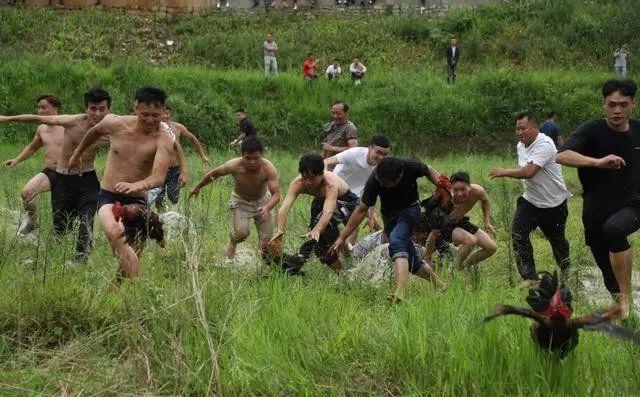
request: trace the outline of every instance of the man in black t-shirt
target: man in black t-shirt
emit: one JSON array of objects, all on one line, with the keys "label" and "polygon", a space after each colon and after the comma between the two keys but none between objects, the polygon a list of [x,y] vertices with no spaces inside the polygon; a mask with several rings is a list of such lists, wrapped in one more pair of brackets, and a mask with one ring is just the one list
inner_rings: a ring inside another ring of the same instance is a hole
[{"label": "man in black t-shirt", "polygon": [[411,237],[412,232],[420,216],[420,208],[417,179],[421,177],[426,177],[436,186],[441,173],[419,161],[387,157],[380,161],[378,165],[367,181],[361,198],[361,202],[349,219],[347,224],[330,250],[344,250],[347,237],[356,230],[367,214],[369,208],[374,206],[379,195],[381,202],[381,209],[384,225],[384,231],[389,241],[389,253],[394,265],[396,286],[389,298],[393,302],[403,299],[409,271],[414,274],[431,281],[442,290],[446,290],[446,285],[439,280],[433,271],[416,252]]},{"label": "man in black t-shirt", "polygon": [[585,231],[585,240],[602,272],[605,285],[610,292],[615,295],[620,294],[619,301],[625,316],[629,313],[631,306],[631,279],[633,252],[627,240],[628,236],[640,228],[640,196],[638,192],[640,185],[640,122],[629,118],[635,106],[634,96],[637,88],[635,83],[628,79],[613,79],[606,82],[602,89],[605,118],[591,121],[580,126],[567,140],[557,156],[556,161],[563,165],[579,168],[578,173],[583,189],[583,223]]},{"label": "man in black t-shirt", "polygon": [[243,139],[252,136],[257,136],[257,132],[255,127],[252,122],[251,118],[247,116],[243,108],[236,109],[235,117],[239,124],[240,135],[230,143],[229,147],[236,147],[239,149]]}]

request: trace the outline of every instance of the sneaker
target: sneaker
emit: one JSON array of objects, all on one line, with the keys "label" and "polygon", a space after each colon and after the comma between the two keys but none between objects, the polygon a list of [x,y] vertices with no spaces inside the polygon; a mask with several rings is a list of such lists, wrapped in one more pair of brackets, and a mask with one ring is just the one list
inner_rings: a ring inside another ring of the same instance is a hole
[{"label": "sneaker", "polygon": [[422,6],[420,8],[420,14],[423,14],[426,9],[426,7]]},{"label": "sneaker", "polygon": [[294,4],[293,10],[297,10],[298,8],[297,4]]},{"label": "sneaker", "polygon": [[220,9],[221,6],[219,2],[218,2],[216,6],[216,8]]},{"label": "sneaker", "polygon": [[229,8],[230,6],[229,2],[227,0],[226,4],[226,8]]}]

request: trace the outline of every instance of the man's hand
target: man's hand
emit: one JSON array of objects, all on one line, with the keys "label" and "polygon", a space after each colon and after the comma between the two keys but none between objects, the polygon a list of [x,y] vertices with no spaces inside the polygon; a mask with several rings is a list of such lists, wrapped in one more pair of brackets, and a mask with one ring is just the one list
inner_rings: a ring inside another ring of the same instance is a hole
[{"label": "man's hand", "polygon": [[81,162],[80,157],[75,154],[73,154],[70,158],[68,164],[68,169],[71,170],[75,170],[81,172]]},{"label": "man's hand", "polygon": [[316,241],[319,241],[320,236],[320,232],[318,231],[314,228],[304,235],[303,234],[302,238],[307,238],[312,239]]},{"label": "man's hand", "polygon": [[266,246],[266,249],[270,256],[274,257],[282,252],[284,231],[278,231],[269,241]]},{"label": "man's hand", "polygon": [[490,178],[492,179],[500,177],[504,177],[506,174],[505,169],[503,168],[495,168],[491,170],[489,174]]},{"label": "man's hand", "polygon": [[371,212],[368,216],[367,223],[369,228],[372,232],[376,232],[380,230],[381,226],[378,221],[375,212]]},{"label": "man's hand", "polygon": [[257,208],[257,212],[260,217],[264,217],[268,214],[269,210],[267,209],[266,205],[264,205]]},{"label": "man's hand", "polygon": [[491,223],[485,223],[484,227],[485,231],[489,233],[491,236],[495,237],[496,233],[495,229],[494,228]]},{"label": "man's hand", "polygon": [[232,141],[229,145],[230,148],[232,148],[237,144],[237,140],[233,140],[235,141]]},{"label": "man's hand", "polygon": [[200,188],[197,186],[196,185],[189,193],[188,198],[190,199],[198,196],[200,192]]},{"label": "man's hand", "polygon": [[626,163],[624,159],[618,156],[612,154],[597,160],[596,165],[597,168],[608,169],[619,169],[624,166],[626,166]]},{"label": "man's hand", "polygon": [[204,164],[208,167],[211,167],[210,159],[205,155],[206,156],[203,156],[202,160]]},{"label": "man's hand", "polygon": [[323,143],[322,144],[322,149],[326,151],[331,152],[335,151],[334,148],[335,150],[334,146],[331,145],[325,142]]},{"label": "man's hand", "polygon": [[178,186],[180,187],[184,187],[188,181],[188,176],[186,173],[182,172],[181,172],[178,179]]},{"label": "man's hand", "polygon": [[333,252],[337,253],[341,253],[346,251],[347,250],[347,246],[346,241],[342,238],[339,237],[329,249],[329,252],[333,253]]},{"label": "man's hand", "polygon": [[145,188],[144,183],[138,182],[132,183],[122,182],[118,182],[114,187],[115,191],[118,193],[127,194],[131,194],[140,192],[144,190],[145,190]]},{"label": "man's hand", "polygon": [[6,168],[10,168],[16,165],[16,163],[15,159],[9,159],[2,163],[2,166]]}]

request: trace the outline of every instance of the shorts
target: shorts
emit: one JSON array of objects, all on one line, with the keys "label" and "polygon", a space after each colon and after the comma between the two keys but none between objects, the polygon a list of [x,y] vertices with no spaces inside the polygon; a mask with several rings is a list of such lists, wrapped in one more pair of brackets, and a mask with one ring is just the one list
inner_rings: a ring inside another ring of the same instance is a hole
[{"label": "shorts", "polygon": [[57,178],[57,174],[56,171],[45,168],[40,172],[42,173],[48,178],[51,188],[53,188],[55,184]]},{"label": "shorts", "polygon": [[123,216],[122,221],[124,228],[124,234],[128,244],[139,244],[145,241],[150,236],[158,241],[162,247],[164,234],[158,216],[150,210],[144,197],[134,197],[112,192],[101,188],[98,197],[98,208],[102,208],[105,205],[118,203],[122,205],[134,205],[139,206],[140,210],[136,216],[128,218]]},{"label": "shorts", "polygon": [[246,200],[233,193],[229,201],[229,206],[231,214],[231,220],[232,226],[230,236],[232,241],[236,243],[244,241],[249,236],[249,220],[253,219],[258,230],[260,241],[266,241],[270,240],[273,234],[273,217],[270,211],[264,216],[258,215],[258,208],[267,203],[272,195],[267,191],[263,197],[257,200]]},{"label": "shorts", "polygon": [[465,216],[458,221],[450,221],[440,232],[441,239],[446,242],[451,243],[453,242],[452,233],[455,228],[460,228],[464,230],[473,235],[478,232],[479,228],[475,225],[471,223],[469,217]]}]

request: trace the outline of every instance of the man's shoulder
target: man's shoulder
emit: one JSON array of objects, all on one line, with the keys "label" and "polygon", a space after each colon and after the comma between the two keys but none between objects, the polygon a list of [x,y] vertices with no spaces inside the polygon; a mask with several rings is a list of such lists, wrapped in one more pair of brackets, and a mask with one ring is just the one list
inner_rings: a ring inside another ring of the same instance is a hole
[{"label": "man's shoulder", "polygon": [[349,130],[357,130],[357,128],[355,124],[350,120],[348,120],[347,123],[345,123],[344,129]]}]

